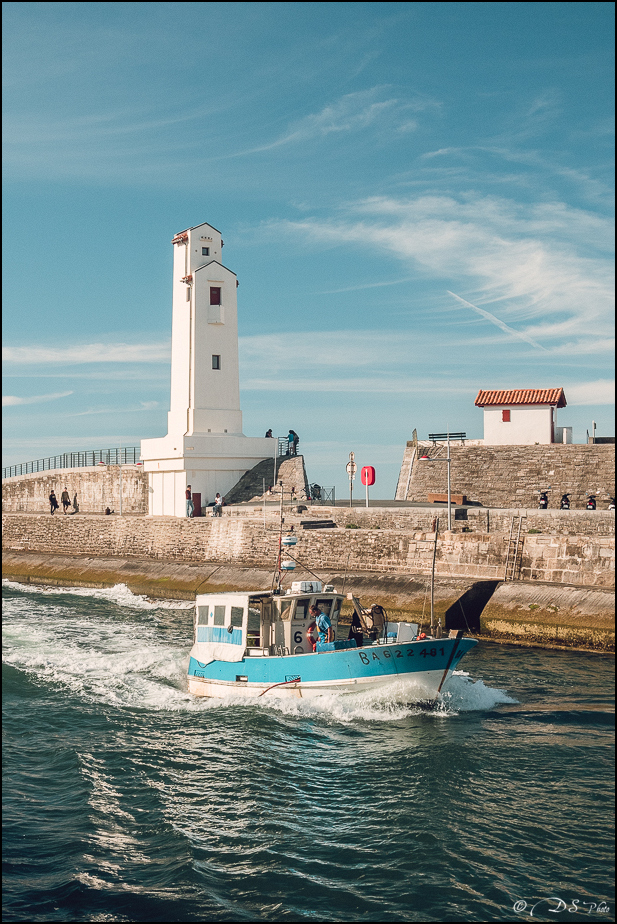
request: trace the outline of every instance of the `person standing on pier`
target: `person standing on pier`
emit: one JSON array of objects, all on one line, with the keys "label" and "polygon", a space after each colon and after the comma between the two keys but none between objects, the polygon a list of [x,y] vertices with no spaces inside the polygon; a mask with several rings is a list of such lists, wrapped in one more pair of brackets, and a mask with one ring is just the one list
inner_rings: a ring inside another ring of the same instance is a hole
[{"label": "person standing on pier", "polygon": [[52,490],[49,496],[50,509],[51,515],[55,515],[55,510],[59,508],[59,504],[56,497],[55,493],[52,488]]},{"label": "person standing on pier", "polygon": [[65,488],[61,495],[61,501],[63,508],[63,512],[65,516],[67,512],[67,509],[71,506],[71,502],[69,493],[66,487]]},{"label": "person standing on pier", "polygon": [[192,498],[191,485],[187,485],[187,488],[185,493],[186,501],[186,518],[192,518],[194,511],[194,506]]}]

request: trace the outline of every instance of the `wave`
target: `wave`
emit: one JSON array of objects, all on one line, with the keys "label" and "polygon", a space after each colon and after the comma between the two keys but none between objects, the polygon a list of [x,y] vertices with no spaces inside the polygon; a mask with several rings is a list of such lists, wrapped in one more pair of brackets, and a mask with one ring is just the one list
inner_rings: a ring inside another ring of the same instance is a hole
[{"label": "wave", "polygon": [[80,597],[89,597],[110,602],[118,606],[144,610],[153,609],[189,609],[194,607],[194,602],[190,601],[154,599],[140,594],[135,594],[123,583],[117,584],[110,588],[64,587],[51,585],[25,584],[4,579],[1,585],[5,588],[27,594],[46,596],[68,595]]}]

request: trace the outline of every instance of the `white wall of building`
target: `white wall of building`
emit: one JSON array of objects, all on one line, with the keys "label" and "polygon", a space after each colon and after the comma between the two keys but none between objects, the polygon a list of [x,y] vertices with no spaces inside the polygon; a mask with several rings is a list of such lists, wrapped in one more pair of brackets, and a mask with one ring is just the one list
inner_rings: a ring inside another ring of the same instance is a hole
[{"label": "white wall of building", "polygon": [[[547,405],[527,406],[515,406],[484,407],[484,445],[521,445],[550,444],[553,440],[553,421],[556,416],[556,409]],[[510,410],[510,421],[504,423],[502,411]]]}]

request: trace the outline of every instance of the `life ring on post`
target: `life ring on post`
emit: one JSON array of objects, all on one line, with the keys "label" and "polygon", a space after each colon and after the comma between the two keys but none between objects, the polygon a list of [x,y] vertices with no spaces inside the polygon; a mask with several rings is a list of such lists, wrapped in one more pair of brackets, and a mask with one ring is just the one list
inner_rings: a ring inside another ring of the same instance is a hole
[{"label": "life ring on post", "polygon": [[[315,651],[317,642],[319,639],[319,632],[316,621],[313,621],[309,626],[307,630],[306,635],[308,642],[312,645],[313,651]],[[318,633],[316,638],[313,637],[313,630],[317,630]]]}]

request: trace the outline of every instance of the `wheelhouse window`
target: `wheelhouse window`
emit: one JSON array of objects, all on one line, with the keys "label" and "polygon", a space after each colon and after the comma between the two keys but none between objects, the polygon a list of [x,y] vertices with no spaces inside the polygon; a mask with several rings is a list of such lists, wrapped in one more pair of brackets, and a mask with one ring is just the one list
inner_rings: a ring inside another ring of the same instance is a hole
[{"label": "wheelhouse window", "polygon": [[221,356],[217,354],[213,354],[212,357],[212,369],[215,370],[220,370],[221,368]]},{"label": "wheelhouse window", "polygon": [[221,287],[211,286],[210,289],[210,305],[221,305]]},{"label": "wheelhouse window", "polygon": [[241,628],[242,624],[244,611],[243,607],[237,607],[231,606],[231,626],[237,628]]},{"label": "wheelhouse window", "polygon": [[214,626],[225,626],[225,605],[219,605],[214,607]]},{"label": "wheelhouse window", "polygon": [[296,603],[295,619],[299,620],[303,620],[307,618],[308,607],[310,602],[310,598],[299,598]]}]

